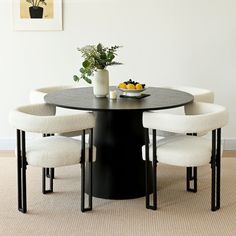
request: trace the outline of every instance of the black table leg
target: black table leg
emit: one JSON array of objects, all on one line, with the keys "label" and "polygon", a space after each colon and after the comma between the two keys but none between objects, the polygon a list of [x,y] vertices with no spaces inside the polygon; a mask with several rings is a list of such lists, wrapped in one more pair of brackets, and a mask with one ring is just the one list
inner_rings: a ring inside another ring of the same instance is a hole
[{"label": "black table leg", "polygon": [[[93,166],[93,196],[108,199],[127,199],[145,196],[145,163],[142,158],[142,147],[144,144],[144,129],[142,125],[142,111],[134,111],[128,110],[126,111],[109,111],[101,112],[103,111],[96,112],[96,125],[94,135],[94,144],[97,149],[96,161]],[[149,178],[151,183],[151,171],[149,171],[150,175]]]}]

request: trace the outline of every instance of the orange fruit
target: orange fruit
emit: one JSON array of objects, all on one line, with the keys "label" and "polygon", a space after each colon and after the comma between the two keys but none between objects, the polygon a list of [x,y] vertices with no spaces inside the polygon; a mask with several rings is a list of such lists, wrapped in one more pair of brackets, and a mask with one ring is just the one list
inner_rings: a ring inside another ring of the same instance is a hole
[{"label": "orange fruit", "polygon": [[129,89],[134,90],[135,89],[135,85],[130,83],[126,85],[126,88]]},{"label": "orange fruit", "polygon": [[122,89],[126,89],[126,84],[124,83],[120,83],[118,87]]},{"label": "orange fruit", "polygon": [[136,84],[136,89],[138,90],[142,90],[143,88],[142,84],[138,84],[140,83]]}]

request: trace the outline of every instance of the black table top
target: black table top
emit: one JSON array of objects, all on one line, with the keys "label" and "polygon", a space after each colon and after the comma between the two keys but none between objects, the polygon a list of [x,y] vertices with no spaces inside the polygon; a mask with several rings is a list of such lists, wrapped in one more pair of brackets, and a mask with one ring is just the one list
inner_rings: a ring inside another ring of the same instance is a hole
[{"label": "black table top", "polygon": [[[113,100],[108,98],[96,98],[93,94],[92,87],[87,87],[83,88],[79,88],[67,89],[47,94],[44,98],[47,103],[66,108],[84,110],[96,111],[119,110],[138,110],[142,111],[149,110],[156,110],[172,108],[182,106],[189,103],[193,101],[193,96],[185,92],[164,88],[152,87],[147,88],[143,93],[150,94],[150,96],[143,98],[139,99],[131,98],[123,98],[119,97],[120,93],[119,91],[118,94],[117,99]],[[115,89],[115,87],[110,87],[111,91]]]}]

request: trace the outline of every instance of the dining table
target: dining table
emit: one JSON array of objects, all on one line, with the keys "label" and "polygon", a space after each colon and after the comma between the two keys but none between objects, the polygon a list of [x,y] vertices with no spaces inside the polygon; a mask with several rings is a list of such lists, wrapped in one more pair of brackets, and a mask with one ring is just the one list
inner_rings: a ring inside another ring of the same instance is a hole
[{"label": "dining table", "polygon": [[[81,88],[67,89],[60,91],[49,93],[44,97],[45,102],[59,107],[94,112],[96,118],[96,122],[94,130],[94,144],[96,148],[96,160],[93,164],[93,196],[106,199],[131,199],[145,196],[145,162],[142,156],[142,147],[145,143],[144,128],[142,122],[142,115],[144,111],[155,111],[180,107],[193,102],[193,96],[188,93],[171,89],[158,87],[148,87],[143,93],[148,95],[145,97],[121,97],[122,93],[118,90],[117,99],[111,99],[108,97],[99,98],[94,96],[92,87],[83,87]],[[149,171],[148,181],[152,181],[151,171]],[[117,87],[110,87],[110,90],[115,90]],[[85,187],[88,188],[88,182]],[[149,167],[151,169],[151,161]]]}]

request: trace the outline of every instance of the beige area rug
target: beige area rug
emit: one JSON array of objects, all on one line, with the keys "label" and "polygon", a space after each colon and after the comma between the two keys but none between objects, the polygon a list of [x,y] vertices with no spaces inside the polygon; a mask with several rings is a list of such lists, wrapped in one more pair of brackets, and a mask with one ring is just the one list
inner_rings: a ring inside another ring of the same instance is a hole
[{"label": "beige area rug", "polygon": [[29,167],[27,171],[28,177],[28,214],[23,214],[17,211],[16,190],[16,158],[0,158],[0,235],[95,235],[99,236],[114,235],[128,236],[155,235],[162,236],[175,235],[196,235],[200,236],[205,235],[211,236],[222,235],[236,235],[236,158],[224,158],[222,162],[222,206],[220,210],[216,212],[210,212],[210,165],[199,169],[199,189],[197,194],[185,192],[185,169],[181,168],[163,165],[159,165],[158,172],[158,199],[159,209],[155,211],[145,209],[145,199],[141,198],[132,200],[107,200],[94,198],[94,211],[87,213],[80,213],[80,167],[76,166],[56,169],[55,189],[55,193],[47,195],[41,194],[41,169],[37,168]]}]

